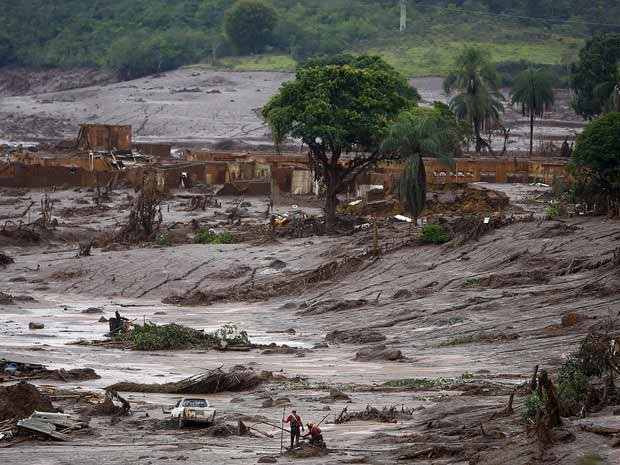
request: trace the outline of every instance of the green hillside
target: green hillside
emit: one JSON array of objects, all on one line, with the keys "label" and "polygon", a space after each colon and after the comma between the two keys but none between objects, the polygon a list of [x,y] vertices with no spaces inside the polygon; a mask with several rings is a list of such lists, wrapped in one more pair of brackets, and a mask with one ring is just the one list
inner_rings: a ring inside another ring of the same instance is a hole
[{"label": "green hillside", "polygon": [[3,3],[4,28],[0,32],[0,65],[15,64],[30,66],[70,67],[93,66],[111,68],[124,79],[195,63],[240,70],[293,70],[297,61],[316,55],[344,52],[379,54],[409,76],[444,75],[451,60],[465,45],[477,45],[488,50],[497,63],[512,63],[524,60],[550,65],[562,65],[572,62],[585,38],[597,32],[620,29],[609,23],[610,18],[620,18],[620,3],[616,0],[529,0],[407,1],[408,19],[406,32],[399,32],[400,4],[399,0],[263,0],[274,13],[274,27],[266,31],[259,48],[253,42],[254,54],[249,56],[243,45],[235,41],[225,30],[225,18],[235,2],[231,0],[54,0],[22,0]]}]

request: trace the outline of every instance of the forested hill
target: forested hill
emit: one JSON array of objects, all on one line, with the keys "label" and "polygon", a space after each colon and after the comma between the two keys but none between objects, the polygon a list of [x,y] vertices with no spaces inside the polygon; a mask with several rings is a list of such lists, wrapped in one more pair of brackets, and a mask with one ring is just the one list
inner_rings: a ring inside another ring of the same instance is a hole
[{"label": "forested hill", "polygon": [[[109,67],[126,78],[197,62],[210,62],[239,69],[293,69],[296,61],[310,56],[347,51],[378,53],[409,75],[444,74],[452,57],[465,45],[475,44],[488,49],[496,62],[514,62],[524,60],[553,65],[567,64],[574,59],[584,38],[594,33],[611,30],[620,31],[613,23],[620,23],[620,0],[408,0],[407,31],[399,33],[400,0],[262,0],[273,15],[260,40],[252,40],[252,51],[225,31],[226,14],[236,2],[229,0],[0,0],[2,24],[0,31],[0,64],[65,67],[92,66]],[[244,32],[252,27],[242,21],[235,28]]]}]

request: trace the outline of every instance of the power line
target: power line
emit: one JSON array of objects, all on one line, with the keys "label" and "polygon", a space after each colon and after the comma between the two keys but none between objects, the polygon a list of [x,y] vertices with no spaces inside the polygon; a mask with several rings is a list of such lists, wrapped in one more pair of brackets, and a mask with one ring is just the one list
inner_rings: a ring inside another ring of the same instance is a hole
[{"label": "power line", "polygon": [[557,23],[579,25],[587,25],[620,28],[620,24],[614,24],[564,19],[556,17],[548,18],[544,18],[519,15],[504,13],[493,13],[477,10],[471,10],[456,6],[449,7],[420,3],[415,2],[415,6],[417,7],[438,9],[439,10],[452,10],[457,9],[464,13],[487,17],[520,19],[550,23]]}]

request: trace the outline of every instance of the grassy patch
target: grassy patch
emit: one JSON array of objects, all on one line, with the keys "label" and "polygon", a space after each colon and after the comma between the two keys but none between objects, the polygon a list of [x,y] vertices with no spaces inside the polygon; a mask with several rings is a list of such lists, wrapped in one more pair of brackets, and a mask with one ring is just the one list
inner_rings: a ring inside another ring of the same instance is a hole
[{"label": "grassy patch", "polygon": [[241,56],[221,58],[217,66],[203,65],[201,67],[221,69],[244,72],[255,71],[267,71],[294,72],[297,66],[297,61],[289,55],[278,54],[280,55],[264,54],[266,55]]},{"label": "grassy patch", "polygon": [[227,232],[218,233],[212,230],[203,229],[197,232],[194,238],[194,243],[199,244],[232,244],[236,242],[232,234]]},{"label": "grassy patch", "polygon": [[480,279],[478,278],[468,278],[465,283],[465,286],[468,287],[476,287],[480,286]]},{"label": "grassy patch", "polygon": [[450,347],[468,344],[479,342],[479,337],[475,335],[466,335],[448,339],[447,341],[441,343],[436,347]]},{"label": "grassy patch", "polygon": [[[444,31],[434,31],[423,37],[412,34],[403,36],[399,38],[380,41],[369,47],[359,47],[350,52],[357,54],[367,53],[373,55],[379,55],[407,77],[444,76],[448,73],[456,56],[466,47],[479,47],[489,52],[494,63],[503,63],[523,61],[548,65],[559,65],[571,60],[576,56],[582,41],[573,37],[554,35],[549,35],[543,40],[526,41],[520,33],[499,37],[491,34],[487,37],[480,37],[470,40],[461,40],[446,35]],[[271,71],[294,72],[298,63],[293,57],[283,54],[258,55],[221,58],[217,66],[199,65],[204,67],[237,71]]]},{"label": "grassy patch", "polygon": [[605,462],[603,458],[598,454],[598,453],[594,452],[593,453],[589,453],[586,455],[578,459],[576,465],[603,465]]}]

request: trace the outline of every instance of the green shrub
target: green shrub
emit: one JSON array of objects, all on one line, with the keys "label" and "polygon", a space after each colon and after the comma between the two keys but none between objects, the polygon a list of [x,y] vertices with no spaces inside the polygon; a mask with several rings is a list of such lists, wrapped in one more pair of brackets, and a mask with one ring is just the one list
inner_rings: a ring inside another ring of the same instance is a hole
[{"label": "green shrub", "polygon": [[426,243],[441,244],[448,242],[451,239],[445,227],[438,225],[424,225],[420,237],[422,241]]},{"label": "green shrub", "polygon": [[169,235],[164,233],[157,235],[156,242],[156,244],[163,247],[168,247],[173,245],[172,241]]},{"label": "green shrub", "polygon": [[426,390],[449,385],[449,380],[441,378],[434,379],[424,378],[406,378],[404,379],[391,380],[382,384],[383,387],[392,388],[400,388],[410,390]]},{"label": "green shrub", "polygon": [[218,233],[212,230],[203,229],[196,234],[194,238],[194,243],[199,244],[232,244],[236,242],[232,234],[227,232]]},{"label": "green shrub", "polygon": [[598,338],[588,335],[581,343],[578,350],[570,355],[560,368],[558,374],[559,396],[561,400],[579,402],[584,401],[587,395],[590,384],[589,377],[604,377],[609,371],[609,355],[610,350],[608,342],[605,338]]},{"label": "green shrub", "polygon": [[468,278],[465,283],[465,286],[468,287],[476,287],[480,285],[480,279],[478,278]]},{"label": "green shrub", "polygon": [[223,348],[230,346],[247,346],[251,344],[246,331],[239,331],[234,324],[228,323],[213,333],[206,333],[202,331],[176,324],[159,325],[147,323],[142,326],[136,325],[132,330],[121,337],[132,343],[135,350],[174,350],[197,349],[206,349],[214,347]]},{"label": "green shrub", "polygon": [[545,217],[548,219],[556,219],[560,217],[560,208],[559,203],[555,202],[553,202],[546,206],[545,211]]},{"label": "green shrub", "polygon": [[449,347],[462,345],[479,342],[480,341],[480,337],[476,335],[466,335],[464,336],[460,336],[453,338],[451,338],[444,342],[439,344],[438,347]]},{"label": "green shrub", "polygon": [[541,417],[544,413],[545,407],[545,402],[544,398],[540,398],[536,392],[527,397],[525,403],[525,409],[521,417],[526,421],[535,420],[539,414]]}]

